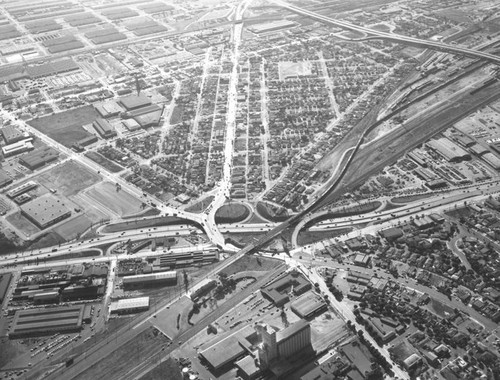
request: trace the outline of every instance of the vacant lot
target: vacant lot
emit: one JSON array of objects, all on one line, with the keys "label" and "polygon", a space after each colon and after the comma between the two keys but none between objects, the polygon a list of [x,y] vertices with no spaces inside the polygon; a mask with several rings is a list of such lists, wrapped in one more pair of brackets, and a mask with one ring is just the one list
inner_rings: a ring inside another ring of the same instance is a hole
[{"label": "vacant lot", "polygon": [[83,107],[31,120],[27,123],[56,141],[68,147],[69,147],[76,142],[92,135],[92,134],[83,129],[82,125],[91,123],[98,118],[98,114],[92,106]]},{"label": "vacant lot", "polygon": [[35,234],[41,231],[40,229],[23,216],[20,212],[16,212],[16,213],[9,215],[6,219],[10,224],[19,230],[23,232],[26,236],[30,236]]},{"label": "vacant lot", "polygon": [[250,211],[247,206],[239,203],[230,203],[232,204],[227,204],[218,209],[215,215],[215,223],[236,223],[244,220],[250,215]]},{"label": "vacant lot", "polygon": [[80,236],[84,232],[92,226],[92,222],[87,216],[82,214],[78,216],[55,228],[54,227],[54,232],[61,236],[64,240],[68,241],[76,238]]},{"label": "vacant lot", "polygon": [[68,161],[61,165],[59,165],[37,177],[37,180],[46,187],[55,189],[65,196],[71,196],[76,194],[82,190],[98,182],[102,178],[98,175],[93,173],[75,161]]},{"label": "vacant lot", "polygon": [[258,214],[265,219],[271,221],[276,222],[280,222],[284,221],[288,219],[289,215],[286,209],[280,206],[276,206],[263,202],[258,202],[256,208]]},{"label": "vacant lot", "polygon": [[85,156],[102,166],[105,169],[113,173],[116,173],[121,171],[125,169],[124,168],[110,160],[98,153],[93,151],[85,152]]},{"label": "vacant lot", "polygon": [[116,187],[110,182],[105,182],[97,185],[86,192],[87,195],[98,203],[103,205],[117,214],[121,216],[139,213],[141,211],[143,211],[142,202],[124,190],[116,191]]}]

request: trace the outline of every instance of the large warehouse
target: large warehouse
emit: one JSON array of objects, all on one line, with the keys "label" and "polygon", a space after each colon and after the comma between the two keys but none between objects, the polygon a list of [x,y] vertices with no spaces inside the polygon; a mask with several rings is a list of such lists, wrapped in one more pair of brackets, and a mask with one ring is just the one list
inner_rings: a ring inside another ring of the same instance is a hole
[{"label": "large warehouse", "polygon": [[104,119],[100,118],[98,118],[92,124],[94,128],[102,138],[110,138],[116,136],[117,134],[116,132],[109,122]]},{"label": "large warehouse", "polygon": [[31,170],[34,170],[45,165],[46,164],[51,162],[57,159],[59,155],[59,152],[53,148],[48,146],[46,147],[41,147],[36,149],[31,152],[20,157],[19,162]]},{"label": "large warehouse", "polygon": [[119,101],[122,105],[128,111],[143,107],[150,105],[151,105],[151,101],[148,97],[144,96],[141,96],[131,95],[129,96],[123,97],[119,99]]},{"label": "large warehouse", "polygon": [[135,275],[123,277],[123,285],[128,288],[135,287],[162,285],[177,285],[177,271],[165,271],[167,272],[162,272],[147,274]]},{"label": "large warehouse", "polygon": [[306,319],[319,314],[327,310],[327,306],[323,299],[311,291],[304,294],[296,299],[291,303],[291,310],[301,318],[305,318]]},{"label": "large warehouse", "polygon": [[44,229],[70,216],[71,212],[60,200],[51,194],[46,194],[36,199],[21,206],[21,210],[22,214],[40,228]]},{"label": "large warehouse", "polygon": [[261,289],[262,294],[268,299],[272,301],[276,306],[281,307],[289,301],[288,293],[293,290],[293,294],[299,295],[312,288],[311,283],[303,276],[297,272],[290,272],[285,275],[264,288]]},{"label": "large warehouse", "polygon": [[45,335],[57,332],[76,332],[81,330],[84,307],[83,305],[75,305],[67,307],[47,308],[39,309],[17,310],[13,322],[12,328],[9,334],[9,338],[15,338],[27,336]]},{"label": "large warehouse", "polygon": [[121,299],[115,302],[112,302],[110,306],[110,313],[123,314],[138,312],[148,310],[149,308],[149,297],[139,297],[137,298]]},{"label": "large warehouse", "polygon": [[446,138],[441,138],[432,140],[427,143],[428,147],[442,156],[449,162],[459,162],[465,160],[470,160],[471,158],[470,154],[465,150],[450,140]]}]

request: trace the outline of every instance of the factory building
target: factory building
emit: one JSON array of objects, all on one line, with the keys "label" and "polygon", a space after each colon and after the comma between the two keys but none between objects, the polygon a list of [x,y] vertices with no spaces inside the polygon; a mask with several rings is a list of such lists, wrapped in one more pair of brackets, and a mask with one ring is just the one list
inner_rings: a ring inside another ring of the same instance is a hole
[{"label": "factory building", "polygon": [[119,99],[119,101],[124,108],[128,111],[143,107],[150,105],[151,105],[151,101],[148,97],[144,96],[128,95],[130,96],[123,97]]},{"label": "factory building", "polygon": [[95,105],[94,106],[95,110],[98,112],[101,117],[106,118],[117,116],[122,112],[123,112],[123,109],[114,101],[108,101]]},{"label": "factory building", "polygon": [[116,136],[117,134],[116,132],[109,122],[101,118],[97,118],[92,124],[94,128],[102,138],[110,138]]},{"label": "factory building", "polygon": [[14,198],[20,195],[37,187],[39,185],[35,182],[33,181],[29,181],[25,183],[12,189],[7,192],[7,196],[10,198]]},{"label": "factory building", "polygon": [[144,311],[149,309],[149,297],[137,297],[139,298],[122,299],[111,303],[110,308],[110,314],[125,314],[139,312]]},{"label": "factory building", "polygon": [[464,160],[470,160],[471,158],[470,154],[465,150],[461,147],[446,138],[441,138],[432,140],[425,144],[429,147],[429,148],[437,153],[443,157],[450,162],[460,162]]},{"label": "factory building", "polygon": [[496,170],[500,170],[500,159],[492,153],[491,152],[483,154],[481,158],[488,164]]},{"label": "factory building", "polygon": [[2,127],[1,132],[3,137],[7,145],[13,144],[27,138],[26,134],[23,133],[13,126],[7,126],[3,128]]},{"label": "factory building", "polygon": [[256,333],[252,327],[247,326],[233,333],[216,343],[202,351],[199,355],[201,360],[209,364],[216,371],[233,363],[252,350],[252,341],[255,341]]},{"label": "factory building", "polygon": [[22,140],[12,144],[6,146],[2,148],[2,152],[4,156],[5,157],[9,157],[34,149],[33,143],[31,138],[29,139]]},{"label": "factory building", "polygon": [[46,335],[56,332],[76,332],[81,330],[84,306],[82,305],[75,305],[67,307],[63,307],[36,309],[20,310],[16,311],[11,330],[9,334],[9,338],[16,338],[29,336]]},{"label": "factory building", "polygon": [[291,310],[301,318],[304,319],[308,319],[321,313],[327,310],[327,306],[323,299],[311,291],[304,294],[296,299],[291,303]]},{"label": "factory building", "polygon": [[40,228],[44,229],[70,216],[71,212],[59,199],[50,194],[46,194],[21,206],[21,213],[28,219]]},{"label": "factory building", "polygon": [[293,290],[293,294],[299,295],[312,288],[310,282],[304,277],[296,271],[289,272],[282,277],[265,287],[261,289],[263,295],[277,306],[279,307],[285,305],[289,300],[289,292]]},{"label": "factory building", "polygon": [[156,273],[135,275],[123,277],[123,286],[127,288],[141,287],[161,285],[167,285],[169,286],[177,284],[177,271],[167,271],[165,272],[160,272]]},{"label": "factory building", "polygon": [[24,155],[20,157],[19,162],[30,170],[34,170],[43,166],[53,161],[57,160],[59,153],[58,151],[50,147],[42,147],[34,150],[28,154]]}]

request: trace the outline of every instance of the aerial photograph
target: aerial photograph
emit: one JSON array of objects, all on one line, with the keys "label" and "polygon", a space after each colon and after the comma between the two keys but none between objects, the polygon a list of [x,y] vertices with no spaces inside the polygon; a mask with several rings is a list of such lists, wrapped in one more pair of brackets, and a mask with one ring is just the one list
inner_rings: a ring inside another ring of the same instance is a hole
[{"label": "aerial photograph", "polygon": [[500,380],[500,0],[0,0],[0,380]]}]

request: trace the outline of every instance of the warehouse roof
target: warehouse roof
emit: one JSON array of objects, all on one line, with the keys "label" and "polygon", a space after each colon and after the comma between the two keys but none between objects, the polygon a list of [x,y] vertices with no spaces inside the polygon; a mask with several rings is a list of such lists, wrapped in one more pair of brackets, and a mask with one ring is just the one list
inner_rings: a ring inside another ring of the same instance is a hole
[{"label": "warehouse roof", "polygon": [[62,203],[63,202],[51,194],[47,194],[27,203],[21,207],[22,212],[35,221],[38,225],[43,227],[48,225],[58,219],[70,213],[69,209]]},{"label": "warehouse roof", "polygon": [[199,354],[202,356],[208,361],[213,368],[217,369],[235,360],[240,356],[244,354],[245,350],[244,346],[248,346],[247,337],[255,334],[254,329],[249,326],[246,326],[223,339],[204,350]]},{"label": "warehouse roof", "polygon": [[0,187],[6,186],[7,185],[13,181],[13,180],[10,176],[6,171],[0,169]]},{"label": "warehouse roof", "polygon": [[149,297],[140,297],[136,298],[122,299],[116,302],[112,302],[110,308],[110,312],[117,311],[133,309],[145,308],[149,307]]},{"label": "warehouse roof", "polygon": [[167,272],[162,272],[147,274],[143,274],[137,275],[127,276],[123,278],[123,283],[133,283],[153,281],[160,281],[176,279],[177,277],[177,271],[165,271]]},{"label": "warehouse roof", "polygon": [[470,154],[462,148],[448,139],[446,138],[440,138],[438,139],[429,141],[427,144],[430,148],[436,151],[449,161],[470,158]]},{"label": "warehouse roof", "polygon": [[304,318],[308,318],[326,307],[326,303],[317,295],[310,291],[305,293],[291,303],[291,308],[299,317]]},{"label": "warehouse roof", "polygon": [[151,104],[151,100],[147,97],[146,96],[128,95],[130,96],[123,97],[119,99],[120,103],[128,110],[136,109],[137,108],[146,106]]},{"label": "warehouse roof", "polygon": [[1,132],[7,144],[10,144],[14,142],[24,138],[24,137],[23,133],[13,126],[6,126],[1,129]]}]

